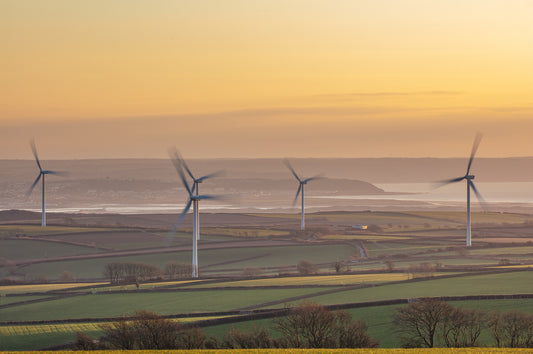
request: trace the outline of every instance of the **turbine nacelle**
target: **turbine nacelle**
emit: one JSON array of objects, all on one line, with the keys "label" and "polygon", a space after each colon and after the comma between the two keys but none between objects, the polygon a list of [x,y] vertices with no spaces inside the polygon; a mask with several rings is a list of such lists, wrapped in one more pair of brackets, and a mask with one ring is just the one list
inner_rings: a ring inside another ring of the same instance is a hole
[{"label": "turbine nacelle", "polygon": [[466,175],[464,178],[468,180],[472,180],[475,179],[475,175]]}]

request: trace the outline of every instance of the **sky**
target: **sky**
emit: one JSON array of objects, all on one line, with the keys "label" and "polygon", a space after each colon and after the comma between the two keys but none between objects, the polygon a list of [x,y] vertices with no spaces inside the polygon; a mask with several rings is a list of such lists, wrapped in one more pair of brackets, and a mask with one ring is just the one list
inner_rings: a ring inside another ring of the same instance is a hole
[{"label": "sky", "polygon": [[484,134],[477,156],[488,157],[533,156],[533,0],[203,0],[99,0],[83,1],[61,0],[0,0],[0,159],[32,159],[29,140],[34,137],[41,159],[123,158],[166,158],[168,147],[177,146],[186,158],[292,157],[468,157],[476,132]]}]

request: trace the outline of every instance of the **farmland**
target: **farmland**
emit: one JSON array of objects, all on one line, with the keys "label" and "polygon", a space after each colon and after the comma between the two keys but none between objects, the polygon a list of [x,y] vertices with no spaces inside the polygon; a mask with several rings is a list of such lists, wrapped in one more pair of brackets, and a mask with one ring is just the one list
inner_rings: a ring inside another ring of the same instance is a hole
[{"label": "farmland", "polygon": [[[298,214],[202,214],[205,226],[199,244],[200,279],[172,279],[162,271],[169,262],[189,264],[191,260],[190,230],[183,228],[173,235],[158,225],[168,217],[157,215],[122,219],[118,214],[108,226],[109,216],[76,216],[77,226],[68,225],[68,216],[56,220],[64,220],[44,230],[36,225],[12,224],[0,225],[0,277],[17,284],[0,286],[0,345],[2,349],[35,349],[70,342],[78,331],[97,336],[100,332],[99,324],[143,309],[172,317],[180,321],[194,321],[222,316],[232,318],[251,311],[279,309],[308,300],[325,305],[354,304],[388,300],[446,296],[454,298],[483,295],[485,299],[453,302],[465,307],[484,309],[512,309],[533,313],[533,299],[511,299],[493,298],[518,294],[533,294],[533,228],[531,215],[502,213],[473,213],[473,247],[464,249],[464,213],[456,212],[333,212],[309,214],[307,232],[298,231]],[[383,347],[397,347],[396,337],[391,335],[390,315],[398,305],[351,308],[349,312],[367,322],[370,334],[378,338]],[[110,284],[104,273],[105,265],[111,262],[148,264],[162,270],[155,279],[141,279],[140,283]],[[234,324],[206,326],[205,333],[218,335]],[[303,259],[317,267],[311,274],[304,274],[298,266]],[[351,227],[360,224],[369,225],[369,230],[358,230]],[[252,322],[243,322],[234,326],[249,326]],[[257,322],[270,326],[271,320]],[[137,220],[129,226],[127,220]]]}]

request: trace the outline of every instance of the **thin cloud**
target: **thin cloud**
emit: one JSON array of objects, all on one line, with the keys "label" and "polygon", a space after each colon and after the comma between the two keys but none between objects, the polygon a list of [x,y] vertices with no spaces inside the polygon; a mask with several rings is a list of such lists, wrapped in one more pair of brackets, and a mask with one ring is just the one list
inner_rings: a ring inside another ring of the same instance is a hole
[{"label": "thin cloud", "polygon": [[402,96],[410,96],[433,95],[463,95],[465,92],[457,91],[434,90],[432,91],[428,91],[406,92],[359,92],[353,93],[331,94],[327,94],[315,95],[312,97],[329,97],[333,98],[336,97],[340,98],[359,97],[379,97]]}]

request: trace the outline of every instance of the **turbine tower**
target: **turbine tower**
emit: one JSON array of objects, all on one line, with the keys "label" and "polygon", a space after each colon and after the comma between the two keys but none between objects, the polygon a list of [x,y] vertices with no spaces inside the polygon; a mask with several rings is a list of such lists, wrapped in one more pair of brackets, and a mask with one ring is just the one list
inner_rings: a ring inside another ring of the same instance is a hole
[{"label": "turbine tower", "polygon": [[466,180],[467,190],[467,214],[466,237],[466,247],[471,247],[471,224],[470,201],[470,189],[473,190],[477,198],[482,204],[485,203],[483,198],[475,186],[474,181],[475,176],[470,174],[470,171],[474,157],[482,137],[482,135],[478,133],[475,138],[472,149],[466,172],[464,176],[442,181],[440,183],[441,185],[445,185],[462,181],[462,180]]},{"label": "turbine tower", "polygon": [[182,182],[188,193],[188,200],[182,212],[173,227],[173,232],[175,232],[189,210],[193,205],[193,235],[192,258],[192,278],[198,278],[198,256],[197,247],[199,236],[199,229],[198,214],[199,216],[198,202],[201,200],[214,199],[215,197],[207,195],[198,195],[194,190],[190,188],[183,171],[182,160],[176,150],[172,159],[175,168],[179,175]]},{"label": "turbine tower", "polygon": [[301,192],[301,231],[305,230],[304,207],[304,186],[310,181],[317,179],[322,178],[322,176],[316,176],[305,179],[302,180],[295,171],[288,160],[286,159],[283,161],[292,173],[299,183],[299,186],[293,202],[293,206],[296,203],[297,199]]},{"label": "turbine tower", "polygon": [[42,227],[46,226],[45,198],[45,176],[49,174],[52,175],[63,175],[63,173],[55,171],[47,170],[43,170],[42,166],[38,157],[38,156],[34,140],[32,139],[30,142],[30,144],[36,163],[39,169],[39,173],[37,177],[31,186],[28,190],[26,194],[26,199],[30,195],[39,181],[42,180]]},{"label": "turbine tower", "polygon": [[[184,160],[176,149],[173,153],[175,157],[183,167],[189,176],[192,178],[193,182],[192,192],[197,196],[199,196],[199,184],[203,182],[204,180],[218,176],[220,176],[224,171],[219,171],[197,178],[193,174]],[[199,213],[196,219],[196,227],[199,231]],[[197,235],[197,239],[200,240],[200,234],[198,231]]]}]

